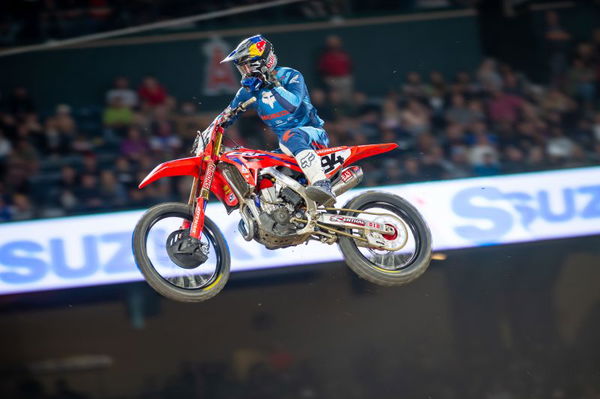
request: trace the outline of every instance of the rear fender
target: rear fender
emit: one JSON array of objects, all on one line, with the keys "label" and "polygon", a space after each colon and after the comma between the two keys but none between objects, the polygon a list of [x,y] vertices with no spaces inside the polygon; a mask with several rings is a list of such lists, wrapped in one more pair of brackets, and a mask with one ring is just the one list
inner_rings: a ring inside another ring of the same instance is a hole
[{"label": "rear fender", "polygon": [[188,158],[184,158],[162,163],[155,167],[144,179],[138,186],[140,189],[161,178],[171,176],[182,176],[187,175],[195,177],[199,177],[200,169],[202,158],[200,157],[192,157]]},{"label": "rear fender", "polygon": [[388,152],[397,148],[399,144],[393,143],[385,143],[381,144],[374,144],[362,145],[351,147],[351,154],[344,163],[344,167],[345,166],[352,164],[360,160],[365,158],[383,153]]},{"label": "rear fender", "polygon": [[387,143],[383,144],[376,144],[353,146],[344,146],[334,147],[318,150],[317,151],[321,158],[321,165],[327,177],[331,178],[334,175],[343,167],[350,165],[359,160],[368,157],[389,151],[391,151],[399,146],[395,143]]}]

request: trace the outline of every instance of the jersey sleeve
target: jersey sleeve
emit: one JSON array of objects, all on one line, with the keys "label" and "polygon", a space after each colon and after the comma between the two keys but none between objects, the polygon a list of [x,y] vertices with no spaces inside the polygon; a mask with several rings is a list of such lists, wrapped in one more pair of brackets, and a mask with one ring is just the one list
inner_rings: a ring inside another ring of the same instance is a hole
[{"label": "jersey sleeve", "polygon": [[[238,106],[242,103],[250,99],[250,97],[253,95],[243,88],[240,88],[233,99],[230,103],[227,109],[232,109]],[[228,127],[232,125],[239,117],[239,115],[235,115],[237,116],[232,117],[228,122],[223,125],[223,127]],[[256,103],[252,103],[247,109],[252,109],[256,108]]]},{"label": "jersey sleeve", "polygon": [[295,112],[302,103],[307,93],[306,87],[303,76],[300,72],[293,70],[285,79],[281,86],[274,88],[272,92],[275,99],[285,110],[291,113]]}]

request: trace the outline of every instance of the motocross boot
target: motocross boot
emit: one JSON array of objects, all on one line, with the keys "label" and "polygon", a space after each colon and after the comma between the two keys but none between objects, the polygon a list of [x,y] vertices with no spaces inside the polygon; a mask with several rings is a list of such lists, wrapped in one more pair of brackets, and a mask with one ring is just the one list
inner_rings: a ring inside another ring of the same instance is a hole
[{"label": "motocross boot", "polygon": [[324,179],[315,182],[311,185],[306,188],[307,196],[318,204],[326,206],[333,205],[335,202],[335,196],[332,191],[330,179]]}]

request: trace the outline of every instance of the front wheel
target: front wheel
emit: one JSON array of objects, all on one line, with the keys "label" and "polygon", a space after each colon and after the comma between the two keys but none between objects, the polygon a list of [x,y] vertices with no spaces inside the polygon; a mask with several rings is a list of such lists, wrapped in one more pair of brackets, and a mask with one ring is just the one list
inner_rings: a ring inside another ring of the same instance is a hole
[{"label": "front wheel", "polygon": [[429,265],[432,251],[430,230],[420,214],[412,205],[402,198],[392,194],[374,191],[367,191],[350,200],[343,208],[347,209],[365,211],[364,213],[343,210],[340,214],[358,217],[394,227],[394,234],[383,235],[377,239],[384,239],[387,247],[396,249],[392,251],[373,248],[366,241],[368,231],[357,229],[349,229],[345,232],[352,234],[355,238],[340,235],[339,246],[349,267],[361,277],[378,285],[391,286],[408,284],[425,272]]},{"label": "front wheel", "polygon": [[193,217],[192,210],[188,205],[180,203],[164,203],[151,208],[144,214],[135,227],[132,239],[133,252],[136,263],[150,286],[165,297],[182,302],[200,302],[211,298],[221,291],[229,278],[230,268],[230,254],[224,237],[214,222],[206,216],[200,241],[189,237],[189,228],[184,221],[192,222]]}]

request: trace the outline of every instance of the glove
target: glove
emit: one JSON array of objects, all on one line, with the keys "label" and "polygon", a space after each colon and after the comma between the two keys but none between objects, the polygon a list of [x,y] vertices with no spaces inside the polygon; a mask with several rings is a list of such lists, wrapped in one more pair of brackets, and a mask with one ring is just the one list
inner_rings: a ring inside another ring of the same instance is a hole
[{"label": "glove", "polygon": [[272,71],[268,71],[266,74],[266,80],[265,87],[271,89],[277,87],[281,85],[278,79],[277,78],[276,73]]},{"label": "glove", "polygon": [[219,116],[223,117],[223,121],[221,124],[221,126],[225,128],[229,127],[232,123],[231,119],[232,115],[232,109],[228,106]]},{"label": "glove", "polygon": [[258,91],[262,88],[264,84],[264,80],[258,77],[253,76],[251,77],[247,77],[242,79],[241,81],[241,85],[248,91],[252,93]]}]

